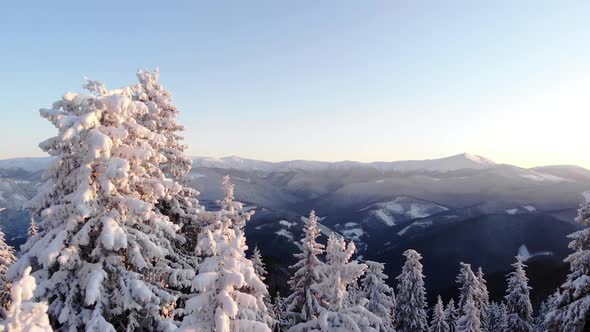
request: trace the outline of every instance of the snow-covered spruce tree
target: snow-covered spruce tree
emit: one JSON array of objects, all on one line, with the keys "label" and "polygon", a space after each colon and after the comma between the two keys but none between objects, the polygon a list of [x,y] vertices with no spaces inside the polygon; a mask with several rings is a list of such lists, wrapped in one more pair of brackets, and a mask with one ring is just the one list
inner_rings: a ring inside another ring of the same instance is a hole
[{"label": "snow-covered spruce tree", "polygon": [[552,311],[555,304],[555,301],[560,294],[556,292],[556,293],[549,296],[541,303],[538,313],[537,317],[535,317],[535,332],[545,332],[547,329],[547,325],[545,319],[548,313]]},{"label": "snow-covered spruce tree", "polygon": [[272,309],[273,313],[273,332],[283,332],[287,330],[287,329],[291,327],[291,323],[287,314],[286,307],[285,298],[282,297],[278,291],[275,297]]},{"label": "snow-covered spruce tree", "polygon": [[386,284],[388,277],[384,272],[384,264],[372,261],[364,261],[368,268],[361,280],[361,298],[366,299],[365,308],[382,319],[384,327],[386,331],[392,331],[394,324],[393,316],[395,307],[395,295],[393,289]]},{"label": "snow-covered spruce tree", "polygon": [[359,305],[363,299],[363,297],[361,291],[361,286],[359,282],[357,281],[358,282],[353,282],[348,286],[347,293],[348,294],[345,303],[348,306],[352,306]]},{"label": "snow-covered spruce tree", "polygon": [[572,240],[568,246],[575,251],[564,260],[570,264],[570,272],[567,277],[565,282],[561,286],[552,311],[547,316],[547,327],[549,331],[568,331],[577,332],[590,330],[590,227],[590,192],[583,193],[585,198],[578,211],[576,221],[586,228],[574,233],[569,236]]},{"label": "snow-covered spruce tree", "polygon": [[40,216],[40,225],[43,232],[32,238],[22,248],[24,253],[11,270],[13,278],[20,276],[27,266],[31,266],[40,284],[35,295],[48,301],[50,318],[54,327],[64,330],[107,330],[161,329],[172,326],[171,319],[177,297],[166,289],[176,283],[185,283],[194,276],[194,271],[174,267],[177,256],[171,243],[176,239],[178,227],[156,209],[156,204],[161,200],[176,194],[182,187],[164,175],[160,166],[166,159],[159,151],[168,144],[165,136],[153,132],[138,122],[149,110],[143,102],[132,99],[131,88],[108,91],[100,84],[89,82],[87,86],[94,94],[67,93],[49,109],[41,109],[40,114],[58,128],[58,135],[41,143],[40,147],[56,159],[44,175],[45,183],[28,205],[33,215]]},{"label": "snow-covered spruce tree", "polygon": [[503,322],[505,318],[501,304],[495,303],[497,302],[493,302],[489,304],[488,323],[487,331],[503,331]]},{"label": "snow-covered spruce tree", "polygon": [[47,313],[48,307],[46,303],[37,303],[32,301],[33,296],[36,286],[35,278],[30,275],[31,267],[25,269],[21,279],[15,282],[11,290],[11,305],[6,320],[2,321],[0,325],[0,331],[15,332],[33,331],[38,332],[49,332],[54,330],[51,327]]},{"label": "snow-covered spruce tree", "polygon": [[410,249],[404,252],[406,260],[401,273],[397,278],[398,284],[397,299],[395,313],[395,323],[398,331],[411,332],[425,331],[428,329],[427,316],[425,310],[427,306],[426,299],[426,293],[424,283],[423,267],[420,261],[422,257],[419,253],[414,250]]},{"label": "snow-covered spruce tree", "polygon": [[265,267],[265,263],[263,262],[261,253],[257,246],[256,246],[253,251],[252,255],[250,259],[252,261],[254,269],[257,275],[261,281],[265,281],[266,279],[267,272]]},{"label": "snow-covered spruce tree", "polygon": [[28,234],[28,238],[34,237],[34,236],[38,234],[38,230],[37,225],[34,218],[32,217],[31,216],[30,226],[29,226],[27,234]]},{"label": "snow-covered spruce tree", "polygon": [[304,233],[305,237],[301,240],[302,244],[302,252],[294,255],[299,261],[289,268],[295,271],[288,283],[292,292],[290,296],[286,299],[287,311],[296,323],[303,322],[316,318],[319,313],[321,308],[319,295],[313,286],[318,284],[323,280],[322,267],[323,263],[319,260],[318,256],[324,254],[324,245],[317,242],[320,232],[317,222],[317,218],[314,211],[311,211],[309,218],[305,219]]},{"label": "snow-covered spruce tree", "polygon": [[456,332],[482,332],[481,326],[479,309],[477,308],[473,299],[473,295],[470,295],[466,300],[465,304],[463,308],[463,314],[459,319],[457,323]]},{"label": "snow-covered spruce tree", "polygon": [[[326,263],[322,267],[325,277],[322,282],[313,286],[320,296],[322,307],[318,318],[294,326],[288,331],[295,332],[314,331],[314,330],[327,332],[340,331],[363,332],[367,331],[374,332],[385,330],[381,319],[360,305],[352,306],[347,306],[346,300],[348,295],[347,291],[350,284],[357,281],[367,268],[367,266],[351,259],[356,250],[354,243],[346,243],[344,239],[334,233],[329,236],[326,252]],[[362,302],[367,302],[365,298]]]},{"label": "snow-covered spruce tree", "polygon": [[457,322],[460,316],[460,312],[458,308],[456,307],[455,302],[453,298],[451,298],[448,303],[445,309],[445,319],[449,328],[449,332],[455,332],[456,328]]},{"label": "snow-covered spruce tree", "polygon": [[477,277],[472,270],[470,265],[462,262],[460,264],[460,272],[456,279],[456,283],[460,285],[459,289],[460,293],[458,306],[462,315],[464,313],[465,305],[470,297],[479,311],[478,299],[482,297],[480,293],[481,288],[479,281]]},{"label": "snow-covered spruce tree", "polygon": [[477,273],[477,277],[479,288],[478,295],[475,299],[476,301],[476,305],[480,312],[480,318],[481,326],[482,330],[487,331],[489,322],[489,294],[483,272],[481,267],[479,267]]},{"label": "snow-covered spruce tree", "polygon": [[449,332],[449,326],[445,319],[445,315],[443,302],[439,294],[437,302],[433,310],[432,318],[429,331],[432,332]]},{"label": "snow-covered spruce tree", "polygon": [[[0,300],[1,304],[0,309],[0,319],[6,318],[6,311],[9,307],[11,299],[10,291],[11,287],[11,284],[6,275],[8,269],[16,260],[14,253],[14,249],[6,243],[4,233],[0,228]],[[5,209],[0,208],[0,213]]]},{"label": "snow-covered spruce tree", "polygon": [[192,283],[192,288],[196,293],[186,302],[185,313],[181,331],[212,331],[219,332],[242,331],[271,331],[269,325],[271,323],[264,299],[268,294],[266,287],[255,272],[252,262],[246,258],[245,252],[247,248],[243,228],[254,212],[243,212],[241,203],[234,201],[234,188],[227,175],[224,180],[225,198],[220,202],[221,210],[216,212],[217,216],[216,220],[204,228],[198,240],[197,254],[205,256]]},{"label": "snow-covered spruce tree", "polygon": [[[134,100],[142,101],[148,108],[148,112],[138,120],[141,124],[152,131],[166,137],[167,144],[158,151],[166,158],[160,165],[164,174],[182,185],[181,190],[159,201],[157,206],[161,213],[169,217],[171,221],[180,226],[180,236],[174,244],[178,253],[184,256],[184,261],[195,270],[197,262],[193,254],[196,246],[196,240],[201,229],[204,225],[212,221],[211,216],[199,202],[197,198],[199,193],[188,186],[190,179],[189,174],[192,167],[192,162],[185,154],[186,147],[182,142],[184,138],[180,135],[184,128],[177,121],[179,111],[173,103],[171,93],[160,84],[158,68],[152,72],[148,71],[138,71],[137,76],[139,83],[132,87]],[[193,256],[193,260],[188,259]]]},{"label": "snow-covered spruce tree", "polygon": [[523,262],[523,258],[517,255],[516,261],[512,266],[516,269],[508,275],[508,282],[507,295],[505,296],[507,313],[507,325],[508,331],[515,332],[530,332],[534,331],[534,327],[532,315],[533,312],[529,294],[530,293],[530,289],[524,268],[526,267]]}]

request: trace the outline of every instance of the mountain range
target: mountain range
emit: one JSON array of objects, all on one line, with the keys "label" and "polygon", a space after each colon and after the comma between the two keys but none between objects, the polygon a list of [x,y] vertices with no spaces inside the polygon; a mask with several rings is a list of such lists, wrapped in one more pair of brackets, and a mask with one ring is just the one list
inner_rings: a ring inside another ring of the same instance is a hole
[{"label": "mountain range", "polygon": [[[528,168],[496,163],[484,157],[465,153],[441,159],[363,163],[350,161],[338,162],[297,161],[269,162],[236,157],[214,158],[194,157],[188,184],[201,192],[200,201],[211,209],[222,196],[221,180],[224,175],[230,175],[236,187],[236,198],[257,212],[245,228],[249,246],[260,248],[270,270],[271,291],[281,290],[284,294],[289,273],[288,266],[294,262],[292,254],[298,251],[304,219],[313,208],[320,218],[323,242],[331,231],[356,242],[359,259],[371,259],[386,263],[386,270],[392,283],[400,271],[403,260],[401,253],[410,247],[422,252],[429,297],[437,294],[452,295],[455,290],[454,279],[461,261],[482,267],[487,274],[493,298],[503,297],[504,277],[517,254],[527,256],[535,303],[555,289],[568,270],[563,260],[570,252],[566,236],[581,227],[573,221],[583,193],[590,188],[590,170],[575,166],[547,166]],[[0,215],[9,242],[18,245],[25,240],[29,217],[21,207],[35,192],[42,179],[42,171],[53,161],[49,158],[0,159],[0,206],[8,209]]]}]

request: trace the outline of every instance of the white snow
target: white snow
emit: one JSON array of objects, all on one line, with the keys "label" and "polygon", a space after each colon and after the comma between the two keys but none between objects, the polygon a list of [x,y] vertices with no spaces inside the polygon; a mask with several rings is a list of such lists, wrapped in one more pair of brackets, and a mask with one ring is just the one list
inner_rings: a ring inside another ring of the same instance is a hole
[{"label": "white snow", "polygon": [[279,224],[288,228],[290,228],[296,225],[296,223],[295,222],[291,222],[287,220],[281,220],[280,219]]},{"label": "white snow", "polygon": [[516,208],[512,208],[514,209],[509,209],[505,210],[507,214],[513,215],[517,213],[518,211],[518,209]]},{"label": "white snow", "polygon": [[527,174],[521,174],[520,176],[527,179],[540,182],[570,182],[571,180],[545,173],[534,171],[529,170]]},{"label": "white snow", "polygon": [[292,241],[294,238],[293,234],[290,231],[283,229],[280,230],[275,232],[276,235],[282,236]]},{"label": "white snow", "polygon": [[417,227],[426,228],[432,226],[432,221],[428,220],[429,221],[417,221],[407,226],[403,229],[401,230],[397,233],[399,236],[403,236],[409,229],[413,227]]},{"label": "white snow", "polygon": [[339,232],[347,238],[354,240],[357,240],[361,238],[364,234],[364,232],[362,228],[354,228],[352,229],[341,230],[343,231]]},{"label": "white snow", "polygon": [[527,211],[532,212],[536,211],[536,208],[534,206],[530,205],[523,205],[522,207],[527,210]]}]

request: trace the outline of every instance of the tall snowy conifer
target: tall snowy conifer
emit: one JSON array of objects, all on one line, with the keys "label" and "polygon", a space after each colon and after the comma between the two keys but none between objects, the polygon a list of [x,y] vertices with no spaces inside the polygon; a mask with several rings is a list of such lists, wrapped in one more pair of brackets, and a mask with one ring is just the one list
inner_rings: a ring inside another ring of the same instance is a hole
[{"label": "tall snowy conifer", "polygon": [[482,330],[486,331],[488,330],[489,316],[489,294],[483,272],[481,267],[479,267],[477,273],[477,277],[479,289],[476,300],[476,305],[480,311],[480,318],[481,326]]},{"label": "tall snowy conifer", "polygon": [[[132,330],[141,327],[146,330],[173,327],[171,320],[177,296],[167,289],[178,269],[174,266],[174,248],[171,243],[176,240],[178,227],[158,211],[155,204],[176,194],[183,187],[163,174],[160,166],[167,158],[159,152],[168,144],[166,137],[150,130],[138,122],[150,111],[146,103],[132,98],[132,87],[109,91],[100,83],[90,80],[86,86],[93,94],[67,93],[49,109],[43,109],[39,112],[58,129],[58,135],[41,143],[40,147],[56,159],[44,174],[45,182],[28,206],[34,216],[39,216],[43,232],[32,238],[23,246],[24,253],[11,270],[13,278],[18,278],[27,266],[31,266],[39,285],[36,295],[48,301],[50,318],[55,327],[64,330],[84,329],[89,331]],[[192,274],[181,267],[182,275]]]},{"label": "tall snowy conifer", "polygon": [[456,281],[460,286],[459,290],[460,292],[459,303],[458,303],[461,314],[464,314],[465,306],[469,298],[471,299],[478,310],[480,309],[478,305],[479,303],[478,299],[482,298],[481,291],[481,287],[479,281],[477,277],[472,270],[470,264],[466,264],[461,261],[460,266],[461,266],[459,275],[457,276]]},{"label": "tall snowy conifer", "polygon": [[182,323],[182,331],[212,331],[219,332],[242,331],[271,331],[269,326],[271,322],[264,300],[268,293],[265,285],[258,276],[251,261],[247,259],[245,253],[247,249],[243,229],[253,212],[243,212],[241,203],[234,201],[234,188],[227,175],[224,180],[225,198],[220,202],[221,210],[217,212],[216,220],[204,228],[198,240],[197,254],[204,255],[205,259],[199,266],[199,271],[192,283],[192,289],[196,292],[186,303],[184,319]]},{"label": "tall snowy conifer", "polygon": [[508,282],[507,295],[505,295],[507,312],[507,325],[508,331],[515,332],[532,332],[534,329],[532,314],[533,312],[529,294],[530,293],[530,289],[524,268],[525,268],[522,257],[516,257],[517,261],[512,266],[516,269],[508,275]]},{"label": "tall snowy conifer", "polygon": [[[0,311],[0,319],[6,318],[6,311],[9,307],[11,299],[10,290],[11,284],[6,275],[8,269],[16,260],[13,247],[9,246],[5,241],[5,236],[2,230],[0,228],[0,304],[1,302]],[[5,209],[0,208],[0,213]]]},{"label": "tall snowy conifer", "polygon": [[289,268],[295,271],[288,283],[291,289],[292,293],[286,300],[287,310],[290,315],[293,315],[296,322],[305,322],[317,317],[321,308],[319,295],[313,287],[323,281],[323,276],[321,271],[323,263],[319,260],[318,256],[324,254],[324,245],[317,242],[320,232],[317,222],[317,218],[314,211],[311,211],[309,218],[305,219],[304,232],[305,236],[302,240],[302,252],[294,255],[299,261]]},{"label": "tall snowy conifer", "polygon": [[572,240],[568,246],[575,251],[564,260],[570,264],[570,271],[564,283],[560,288],[559,294],[555,300],[554,307],[552,311],[547,315],[547,327],[549,331],[566,331],[577,332],[590,330],[590,227],[590,192],[583,193],[585,198],[578,211],[576,221],[586,228],[574,233],[569,236]]},{"label": "tall snowy conifer", "polygon": [[185,154],[186,146],[182,144],[183,137],[179,135],[185,129],[177,121],[179,112],[173,103],[171,93],[161,85],[159,72],[156,68],[153,72],[145,71],[138,71],[137,76],[139,83],[133,87],[133,99],[147,104],[148,110],[138,121],[144,126],[150,130],[165,137],[167,144],[160,147],[159,152],[166,158],[159,164],[165,176],[174,180],[182,185],[181,189],[172,195],[159,200],[157,207],[165,215],[169,217],[172,222],[181,226],[181,235],[174,244],[178,253],[185,256],[184,262],[195,268],[197,261],[188,259],[193,256],[199,232],[202,226],[211,221],[210,216],[199,202],[197,197],[199,193],[188,186],[190,179],[189,174],[192,167],[192,162]]},{"label": "tall snowy conifer", "polygon": [[477,308],[473,299],[473,295],[469,295],[463,307],[463,314],[459,319],[457,323],[456,332],[482,332],[481,326],[479,309]]},{"label": "tall snowy conifer", "polygon": [[261,253],[257,246],[256,246],[253,251],[251,259],[252,263],[253,263],[254,269],[260,280],[263,281],[266,279],[267,272],[265,267],[265,263],[263,262]]},{"label": "tall snowy conifer", "polygon": [[489,306],[488,324],[487,331],[503,331],[504,322],[505,318],[505,314],[503,311],[502,305],[494,302],[492,302]]},{"label": "tall snowy conifer", "polygon": [[454,299],[452,298],[451,298],[448,303],[445,310],[445,319],[449,328],[449,332],[455,332],[457,321],[460,315],[460,311],[459,310],[455,305]]},{"label": "tall snowy conifer", "polygon": [[449,332],[449,328],[448,324],[445,319],[444,305],[440,296],[438,296],[436,305],[433,310],[432,318],[430,326],[429,332]]},{"label": "tall snowy conifer", "polygon": [[351,259],[356,249],[354,243],[346,243],[344,239],[332,232],[329,238],[326,250],[326,263],[322,267],[325,277],[322,282],[313,286],[321,297],[321,303],[322,307],[318,318],[297,325],[289,330],[293,332],[301,332],[313,330],[328,332],[336,331],[367,332],[381,331],[384,327],[381,319],[360,305],[348,306],[346,302],[348,287],[352,282],[356,282],[366,269],[366,265]]},{"label": "tall snowy conifer", "polygon": [[364,261],[368,268],[365,274],[361,280],[361,296],[368,301],[366,301],[365,308],[382,319],[384,328],[388,331],[392,330],[394,325],[393,314],[394,316],[395,302],[395,295],[392,288],[385,283],[388,277],[384,272],[384,264],[371,261]]},{"label": "tall snowy conifer", "polygon": [[406,257],[406,261],[402,269],[402,273],[397,277],[398,283],[397,301],[395,313],[396,315],[395,321],[398,331],[411,332],[425,331],[428,329],[427,316],[425,310],[427,306],[426,299],[426,293],[424,283],[423,267],[420,261],[422,257],[419,253],[414,250],[410,249],[404,252],[404,256]]}]

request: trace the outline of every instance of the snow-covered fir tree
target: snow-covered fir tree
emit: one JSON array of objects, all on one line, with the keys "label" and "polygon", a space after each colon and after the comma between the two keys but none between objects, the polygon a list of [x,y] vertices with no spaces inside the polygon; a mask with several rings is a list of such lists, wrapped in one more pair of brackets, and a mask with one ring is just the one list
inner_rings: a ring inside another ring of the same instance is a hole
[{"label": "snow-covered fir tree", "polygon": [[261,253],[257,246],[256,246],[253,251],[251,258],[250,258],[253,264],[254,268],[255,271],[261,281],[265,281],[266,279],[267,272],[265,263],[263,262]]},{"label": "snow-covered fir tree", "polygon": [[463,308],[462,316],[459,319],[457,323],[456,332],[482,332],[481,326],[479,309],[477,308],[474,300],[473,295],[469,295],[467,298]]},{"label": "snow-covered fir tree", "polygon": [[458,304],[461,314],[464,314],[465,305],[470,297],[474,304],[479,311],[479,303],[478,299],[482,298],[482,295],[480,293],[481,289],[479,281],[477,277],[471,268],[470,264],[468,264],[461,262],[460,265],[460,272],[456,279],[456,283],[460,285],[459,290],[459,302]]},{"label": "snow-covered fir tree", "polygon": [[529,294],[531,289],[528,285],[528,280],[524,268],[526,267],[522,257],[518,256],[515,263],[512,265],[515,270],[508,275],[508,285],[506,298],[507,322],[507,330],[513,332],[532,332],[534,329],[532,314],[533,312]]},{"label": "snow-covered fir tree", "polygon": [[476,305],[480,312],[480,317],[481,327],[483,331],[488,331],[489,317],[489,293],[487,287],[487,283],[484,277],[484,274],[481,267],[479,267],[476,275],[478,282],[479,290],[477,294],[478,295],[475,299],[476,301]]},{"label": "snow-covered fir tree", "polygon": [[40,114],[58,128],[58,135],[41,143],[40,147],[55,158],[44,174],[45,181],[38,193],[27,205],[33,215],[39,217],[43,232],[32,238],[22,247],[24,253],[11,271],[13,279],[19,277],[27,266],[31,266],[39,285],[36,295],[48,301],[50,318],[54,327],[64,330],[132,330],[140,327],[145,330],[171,328],[177,294],[166,288],[189,284],[194,275],[194,270],[185,268],[172,243],[176,240],[178,227],[156,208],[157,203],[177,194],[183,187],[162,173],[161,165],[167,159],[161,152],[168,143],[166,137],[147,128],[139,121],[150,111],[144,102],[132,99],[134,89],[126,88],[109,91],[101,84],[91,81],[86,86],[93,94],[67,93],[49,109],[41,109]]},{"label": "snow-covered fir tree", "polygon": [[285,299],[281,296],[278,291],[275,297],[272,309],[273,315],[273,332],[283,332],[290,328],[292,324],[287,313]]},{"label": "snow-covered fir tree", "polygon": [[410,249],[404,252],[406,260],[401,273],[396,279],[398,280],[398,288],[396,301],[395,318],[395,323],[398,331],[409,332],[425,331],[428,329],[427,316],[425,310],[427,306],[426,299],[426,293],[424,283],[423,267],[420,261],[422,257],[419,253],[414,250]]},{"label": "snow-covered fir tree", "polygon": [[31,217],[30,225],[27,233],[29,238],[33,237],[38,234],[38,230],[37,225],[35,221],[34,217]]},{"label": "snow-covered fir tree", "polygon": [[457,321],[460,317],[460,313],[459,309],[455,304],[455,302],[453,298],[451,298],[448,303],[445,309],[445,319],[449,328],[449,332],[455,332],[456,328]]},{"label": "snow-covered fir tree", "polygon": [[546,317],[548,331],[566,331],[577,332],[590,330],[590,227],[590,191],[583,194],[585,199],[578,210],[576,221],[586,228],[569,235],[572,240],[568,246],[575,251],[564,260],[570,264],[570,272],[559,290],[559,294],[555,300],[553,309]]},{"label": "snow-covered fir tree", "polygon": [[[10,291],[11,287],[11,284],[6,275],[8,269],[16,260],[14,253],[14,248],[8,245],[5,240],[5,236],[2,230],[0,228],[0,304],[1,302],[0,311],[0,319],[6,318],[6,311],[9,307],[11,299]],[[1,213],[5,208],[0,208]]]},{"label": "snow-covered fir tree", "polygon": [[180,236],[173,244],[178,254],[184,256],[183,262],[196,269],[197,261],[193,254],[196,246],[196,240],[201,229],[204,225],[212,221],[213,216],[207,213],[196,197],[199,193],[187,185],[190,181],[189,174],[193,163],[184,153],[187,147],[182,143],[183,139],[181,133],[185,128],[177,122],[179,111],[173,103],[171,93],[161,85],[159,72],[157,68],[154,72],[138,70],[137,76],[139,84],[132,86],[132,99],[142,101],[149,110],[137,121],[153,132],[163,136],[167,143],[158,150],[165,158],[160,164],[163,174],[182,185],[179,191],[159,200],[157,206],[161,213],[169,217],[171,221],[180,226]]},{"label": "snow-covered fir tree", "polygon": [[36,282],[34,277],[30,275],[31,268],[29,267],[24,270],[23,275],[20,280],[16,281],[12,287],[11,292],[11,305],[5,320],[0,323],[0,331],[13,332],[23,332],[27,331],[36,332],[48,332],[53,331],[48,318],[47,313],[48,305],[45,303],[32,302],[33,294],[36,288]]},{"label": "snow-covered fir tree", "polygon": [[433,310],[432,318],[430,326],[429,332],[449,332],[449,326],[445,318],[444,305],[440,295],[437,298],[437,302]]},{"label": "snow-covered fir tree", "polygon": [[545,299],[541,304],[538,313],[537,317],[535,317],[535,332],[544,332],[547,330],[546,317],[548,313],[552,311],[555,304],[555,301],[560,293],[556,292]]},{"label": "snow-covered fir tree", "polygon": [[384,327],[386,331],[392,331],[394,324],[395,295],[393,289],[386,284],[388,277],[384,272],[384,264],[372,261],[364,261],[368,268],[361,280],[361,298],[366,299],[365,308],[382,319]]},{"label": "snow-covered fir tree", "polygon": [[295,322],[306,322],[317,317],[321,309],[320,300],[319,295],[315,289],[315,285],[319,284],[323,279],[322,268],[323,263],[317,258],[324,253],[324,245],[317,242],[320,233],[315,212],[311,211],[309,218],[305,219],[304,234],[305,235],[301,242],[302,252],[294,255],[299,261],[289,268],[295,271],[288,283],[292,292],[290,296],[286,299],[287,308],[287,312],[292,315]]},{"label": "snow-covered fir tree", "polygon": [[[356,250],[354,243],[348,243],[342,238],[334,233],[329,236],[326,252],[326,263],[322,266],[324,278],[321,283],[312,286],[320,296],[321,306],[319,317],[296,325],[288,331],[295,332],[301,332],[313,330],[328,332],[342,331],[361,332],[375,332],[384,330],[383,323],[381,319],[360,305],[348,306],[346,302],[348,288],[351,283],[357,281],[368,267],[351,259]],[[366,302],[365,298],[362,303]]]},{"label": "snow-covered fir tree", "polygon": [[489,306],[488,319],[488,324],[487,331],[503,331],[504,322],[505,318],[505,314],[503,311],[502,305],[495,302],[491,302]]},{"label": "snow-covered fir tree", "polygon": [[182,331],[212,331],[219,332],[242,331],[270,331],[271,320],[264,299],[268,294],[266,286],[255,272],[252,261],[247,259],[245,253],[247,249],[243,229],[253,212],[244,212],[242,204],[234,200],[234,188],[227,175],[224,180],[225,198],[220,202],[221,210],[217,212],[217,217],[216,221],[206,226],[203,230],[198,241],[197,254],[204,255],[205,259],[199,266],[198,273],[192,283],[192,288],[196,293],[186,302],[185,315],[182,324]]},{"label": "snow-covered fir tree", "polygon": [[349,286],[347,292],[347,297],[345,301],[346,305],[350,306],[359,305],[363,299],[363,297],[361,291],[361,286],[359,282],[352,282]]}]

